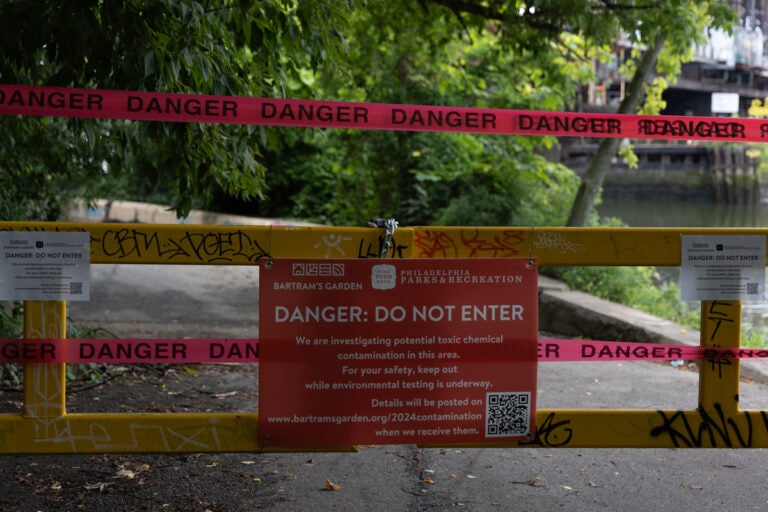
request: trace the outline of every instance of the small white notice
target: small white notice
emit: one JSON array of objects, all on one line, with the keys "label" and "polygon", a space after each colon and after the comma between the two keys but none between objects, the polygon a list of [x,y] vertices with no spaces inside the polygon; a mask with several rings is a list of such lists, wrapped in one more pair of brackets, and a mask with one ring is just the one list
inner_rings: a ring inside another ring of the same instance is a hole
[{"label": "small white notice", "polygon": [[90,289],[90,234],[86,232],[44,232],[22,231],[2,231],[0,235],[0,300],[51,300],[88,301]]},{"label": "small white notice", "polygon": [[682,300],[765,300],[765,263],[766,237],[761,235],[682,235],[680,283]]}]

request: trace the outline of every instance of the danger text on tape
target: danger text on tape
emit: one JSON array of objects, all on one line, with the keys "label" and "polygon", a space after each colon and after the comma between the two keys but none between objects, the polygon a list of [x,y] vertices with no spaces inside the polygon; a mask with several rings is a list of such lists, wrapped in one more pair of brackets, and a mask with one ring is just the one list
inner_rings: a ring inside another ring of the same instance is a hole
[{"label": "danger text on tape", "polygon": [[[259,339],[214,338],[210,339],[0,339],[0,363],[107,363],[257,363],[259,359]],[[768,359],[768,349],[708,347],[632,342],[557,339],[541,338],[538,342],[538,362],[628,361],[699,360],[722,359]]]},{"label": "danger text on tape", "polygon": [[540,111],[307,100],[123,91],[0,84],[0,114],[16,115],[117,119],[148,121],[218,123],[232,124],[300,127],[508,134],[543,136],[580,136],[621,138],[758,142],[768,140],[768,124],[765,120],[687,116],[661,116]]}]

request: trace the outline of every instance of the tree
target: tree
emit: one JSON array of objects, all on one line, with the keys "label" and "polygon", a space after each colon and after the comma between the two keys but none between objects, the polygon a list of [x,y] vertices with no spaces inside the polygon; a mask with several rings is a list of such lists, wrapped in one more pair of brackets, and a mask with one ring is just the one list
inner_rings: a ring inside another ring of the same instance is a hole
[{"label": "tree", "polygon": [[[618,113],[623,114],[637,113],[641,109],[646,92],[650,89],[655,89],[654,96],[660,98],[661,92],[667,83],[675,80],[680,71],[682,63],[691,59],[694,44],[703,42],[706,27],[721,28],[729,28],[736,22],[735,13],[722,3],[698,2],[688,6],[675,17],[673,12],[661,9],[659,14],[666,23],[653,26],[642,37],[638,37],[634,42],[644,50],[634,52],[637,62],[626,95],[619,106]],[[616,155],[620,143],[620,139],[602,139],[581,183],[567,222],[567,226],[586,226],[592,209],[600,190],[604,178],[610,167],[612,158]],[[644,113],[657,114],[659,107],[664,106],[657,102],[650,106],[646,105]],[[662,76],[662,80],[650,83],[656,72]]]},{"label": "tree", "polygon": [[[271,209],[258,211],[263,215],[310,217],[339,224],[360,225],[373,216],[394,216],[403,224],[449,223],[480,224],[530,224],[537,213],[532,199],[540,194],[531,187],[552,187],[561,181],[572,183],[570,171],[549,162],[535,151],[552,143],[553,139],[462,134],[344,130],[310,130],[302,132],[302,143],[293,151],[273,155],[267,180],[274,202],[260,205]],[[587,79],[584,66],[558,56],[557,61],[539,61],[531,52],[509,52],[500,46],[494,30],[462,26],[454,16],[423,11],[417,4],[405,0],[371,2],[353,15],[347,35],[348,62],[342,73],[321,72],[307,76],[316,94],[329,99],[377,102],[532,109],[537,108],[563,109],[580,79]],[[579,40],[562,42],[579,52]],[[573,193],[558,189],[569,201]]]},{"label": "tree", "polygon": [[[669,76],[677,73],[682,58],[690,53],[692,42],[702,37],[704,24],[716,25],[727,18],[729,10],[714,2],[554,0],[524,3],[518,1],[422,0],[417,8],[412,2],[370,2],[352,18],[349,35],[349,65],[343,74],[320,74],[315,84],[325,97],[361,101],[485,106],[540,110],[573,108],[577,86],[591,74],[590,58],[606,55],[618,35],[625,34],[639,49],[649,40],[655,42],[629,74],[635,77],[620,111],[636,112],[644,96],[646,78],[657,68]],[[493,137],[354,132],[325,135],[322,143],[333,148],[333,158],[328,162],[329,151],[312,152],[318,159],[319,179],[306,180],[310,194],[291,194],[295,204],[323,208],[328,219],[349,222],[355,215],[343,209],[397,213],[399,218],[419,223],[446,219],[440,209],[456,212],[460,203],[465,211],[479,214],[461,217],[472,223],[494,219],[498,224],[524,220],[512,205],[519,205],[526,194],[521,177],[536,175],[546,185],[549,166],[532,151],[547,140],[505,136],[503,142]],[[566,208],[582,213],[579,223],[585,225],[602,182],[602,175],[586,177],[574,202]],[[592,165],[596,169],[606,169],[620,141],[607,138]],[[354,202],[324,196],[323,191],[353,192]],[[311,175],[312,160],[292,161],[289,165]],[[490,151],[473,150],[472,140],[481,147],[491,141],[501,158],[495,159]],[[656,67],[656,57],[664,46],[668,56]],[[483,208],[493,209],[487,216],[481,215]]]},{"label": "tree", "polygon": [[[340,31],[357,0],[330,2],[321,0],[267,1],[227,0],[203,2],[192,0],[129,0],[117,3],[92,0],[0,1],[0,81],[8,83],[250,96],[285,96],[289,89],[303,87],[299,71],[333,64],[333,59],[344,50]],[[258,159],[263,148],[277,147],[287,134],[278,135],[274,130],[235,126],[108,121],[18,118],[1,116],[0,167],[3,219],[30,218],[53,220],[60,211],[61,201],[71,197],[92,197],[107,192],[118,197],[131,189],[134,195],[167,194],[178,214],[183,215],[193,206],[206,205],[215,190],[246,199],[261,195],[265,169]]]},{"label": "tree", "polygon": [[[548,0],[531,2],[513,1],[490,2],[467,0],[431,0],[431,4],[443,6],[468,25],[480,26],[492,21],[499,29],[500,41],[513,51],[530,50],[544,60],[561,49],[559,42],[564,34],[580,34],[590,48],[606,47],[623,33],[636,48],[635,57],[639,59],[632,75],[629,92],[620,105],[619,113],[636,113],[642,104],[646,85],[655,72],[671,80],[678,75],[682,62],[691,58],[693,45],[704,40],[706,27],[728,28],[737,20],[734,11],[720,0]],[[620,143],[619,139],[604,139],[600,144],[576,196],[567,222],[568,226],[585,226],[612,158],[616,153]],[[580,57],[569,52],[570,57]]]}]

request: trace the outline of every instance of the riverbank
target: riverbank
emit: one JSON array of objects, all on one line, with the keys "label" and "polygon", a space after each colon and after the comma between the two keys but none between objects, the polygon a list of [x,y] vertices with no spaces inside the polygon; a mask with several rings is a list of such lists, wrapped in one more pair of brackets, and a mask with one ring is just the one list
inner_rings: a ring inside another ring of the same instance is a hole
[{"label": "riverbank", "polygon": [[[759,160],[751,153],[748,145],[731,146],[727,145],[668,143],[647,143],[633,145],[633,151],[637,159],[636,168],[630,168],[622,157],[615,157],[602,182],[603,197],[614,199],[647,199],[708,202],[713,201],[723,204],[749,205],[759,203],[762,197],[762,186]],[[572,144],[564,149],[562,162],[582,176],[593,159],[597,148],[597,144]]]}]

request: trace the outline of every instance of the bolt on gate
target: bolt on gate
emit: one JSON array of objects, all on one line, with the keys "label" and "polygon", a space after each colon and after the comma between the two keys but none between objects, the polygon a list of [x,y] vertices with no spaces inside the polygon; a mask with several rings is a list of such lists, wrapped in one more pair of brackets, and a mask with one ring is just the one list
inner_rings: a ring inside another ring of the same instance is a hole
[{"label": "bolt on gate", "polygon": [[[255,265],[264,258],[536,258],[541,266],[680,266],[682,235],[767,235],[768,229],[453,227],[401,227],[386,241],[380,229],[365,228],[64,223],[0,222],[1,231],[87,232],[90,236],[91,264]],[[257,413],[68,413],[66,407],[65,363],[25,363],[22,412],[0,414],[0,453],[260,452],[277,450],[260,443]],[[768,447],[768,412],[739,409],[739,359],[732,359],[725,365],[700,365],[698,402],[676,410],[621,409],[617,410],[545,409],[536,411],[536,431],[532,440],[483,444],[496,447],[647,448],[686,447]],[[739,347],[742,304],[738,301],[701,301],[701,347]],[[24,336],[30,339],[61,339],[65,338],[66,301],[25,301]],[[353,451],[355,446],[317,446],[307,450],[326,451]]]}]

